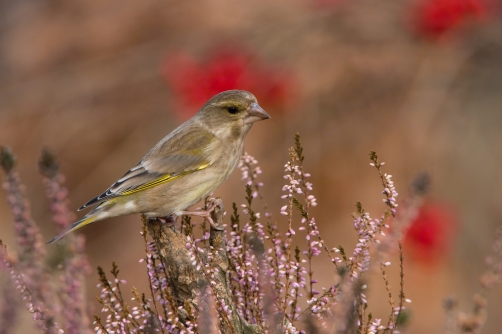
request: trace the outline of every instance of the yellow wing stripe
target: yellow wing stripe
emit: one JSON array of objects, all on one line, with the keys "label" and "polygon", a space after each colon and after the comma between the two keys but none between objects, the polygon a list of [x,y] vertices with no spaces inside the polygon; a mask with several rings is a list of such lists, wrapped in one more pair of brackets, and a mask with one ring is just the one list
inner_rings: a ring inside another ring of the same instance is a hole
[{"label": "yellow wing stripe", "polygon": [[129,195],[137,192],[145,190],[150,188],[176,179],[191,173],[197,171],[207,168],[210,164],[206,164],[201,166],[194,170],[191,170],[187,171],[174,175],[168,174],[160,178],[148,183],[142,185],[134,189],[133,189],[119,193],[118,195],[121,196]]}]

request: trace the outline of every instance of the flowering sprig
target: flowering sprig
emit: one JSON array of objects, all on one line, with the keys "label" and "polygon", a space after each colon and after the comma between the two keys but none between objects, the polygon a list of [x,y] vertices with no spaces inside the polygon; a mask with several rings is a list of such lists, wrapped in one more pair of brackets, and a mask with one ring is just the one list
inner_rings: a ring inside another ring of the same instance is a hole
[{"label": "flowering sprig", "polygon": [[22,263],[26,263],[28,268],[33,268],[32,274],[35,276],[29,279],[39,280],[43,274],[43,269],[41,268],[42,260],[46,254],[46,251],[39,228],[35,221],[31,218],[30,206],[24,195],[24,191],[25,187],[21,183],[20,177],[15,170],[15,159],[9,149],[2,147],[0,149],[0,163],[6,175],[3,184],[3,188],[7,193],[7,199],[14,217],[15,230],[18,244],[22,247],[19,254]]},{"label": "flowering sprig", "polygon": [[457,300],[453,298],[449,298],[445,300],[444,305],[447,315],[448,333],[480,333],[483,326],[486,321],[487,315],[487,298],[491,290],[498,284],[502,283],[502,225],[496,231],[491,253],[486,257],[485,262],[487,268],[485,272],[481,275],[480,279],[481,291],[473,295],[473,307],[471,312],[462,312],[458,310],[458,304]]},{"label": "flowering sprig", "polygon": [[45,333],[64,333],[56,321],[51,309],[48,309],[47,306],[34,295],[26,283],[26,276],[19,271],[14,260],[10,257],[4,244],[0,241],[0,260],[2,264],[9,272],[12,280],[23,299],[26,303],[26,309],[33,314],[33,318],[39,325],[38,327],[45,331]]},{"label": "flowering sprig", "polygon": [[[282,190],[287,193],[281,197],[287,200],[287,202],[281,209],[281,214],[287,216],[288,226],[283,243],[284,252],[282,257],[280,258],[282,263],[279,266],[279,271],[280,277],[284,279],[283,286],[278,293],[279,296],[280,308],[282,315],[281,325],[285,325],[286,314],[286,309],[289,304],[295,302],[290,300],[295,290],[293,283],[294,279],[295,270],[297,266],[295,261],[292,260],[291,250],[293,241],[293,237],[296,233],[293,227],[293,207],[296,194],[301,194],[300,182],[296,178],[298,171],[298,157],[294,149],[292,147],[289,151],[289,160],[284,167],[285,173],[284,177],[287,181],[286,185],[284,185]],[[283,292],[285,296],[281,296]]]},{"label": "flowering sprig", "polygon": [[259,277],[266,274],[262,270],[268,271],[267,267],[260,263],[264,259],[258,259],[248,244],[250,239],[255,238],[263,240],[264,236],[263,225],[258,221],[260,214],[255,212],[253,208],[253,201],[254,197],[251,185],[246,184],[246,204],[241,205],[243,212],[250,218],[241,229],[240,222],[240,217],[237,211],[237,207],[234,203],[234,211],[231,220],[231,230],[227,246],[227,255],[232,263],[233,269],[231,275],[237,294],[236,298],[238,299],[237,307],[241,315],[248,321],[255,323],[262,324],[263,320],[263,316],[259,306],[262,303],[263,295],[260,288],[260,281]]},{"label": "flowering sprig", "polygon": [[[289,181],[282,189],[287,193],[281,197],[289,202],[281,208],[281,214],[287,216],[289,227],[285,234],[283,248],[286,254],[281,258],[285,273],[284,284],[286,289],[284,300],[292,306],[292,311],[288,319],[297,320],[303,312],[297,303],[297,298],[301,297],[300,288],[306,290],[308,298],[307,302],[310,307],[306,308],[319,319],[331,314],[329,310],[334,300],[334,295],[330,294],[331,289],[320,298],[314,297],[320,293],[313,288],[316,281],[313,276],[312,261],[313,257],[319,255],[323,248],[329,256],[332,262],[337,268],[337,261],[333,253],[327,246],[325,242],[321,237],[314,217],[310,216],[309,209],[317,205],[316,197],[311,194],[313,184],[306,180],[311,176],[304,171],[303,163],[305,158],[303,154],[303,148],[298,133],[295,137],[295,146],[290,149],[290,160],[285,167],[286,174],[284,178]],[[301,217],[301,225],[298,229],[306,232],[306,249],[301,252],[302,258],[296,257],[297,262],[291,260],[291,254],[286,246],[291,245],[293,237],[296,233],[292,225],[293,217],[293,209],[297,210]],[[303,267],[305,262],[308,268]],[[304,278],[308,276],[308,281]]]},{"label": "flowering sprig", "polygon": [[398,206],[397,201],[396,203],[396,198],[398,194],[395,188],[394,183],[392,180],[392,175],[387,174],[382,172],[382,166],[385,165],[385,162],[379,162],[376,152],[372,151],[370,153],[370,159],[371,161],[370,165],[376,168],[378,172],[384,189],[382,192],[386,197],[383,201],[389,208],[393,217],[396,218],[396,210]]},{"label": "flowering sprig", "polygon": [[97,287],[101,289],[101,294],[98,300],[103,306],[102,312],[108,313],[106,320],[106,324],[101,326],[105,328],[107,333],[126,332],[130,332],[139,328],[139,325],[130,312],[128,307],[123,298],[121,288],[121,284],[126,284],[126,280],[119,280],[118,277],[119,270],[114,261],[113,263],[111,272],[113,276],[113,281],[109,281],[102,267],[98,267],[98,273],[100,278],[100,282]]},{"label": "flowering sprig", "polygon": [[[263,184],[258,178],[262,171],[256,159],[245,152],[239,163],[239,167],[242,174],[242,179],[246,184],[246,203],[241,205],[243,212],[248,215],[249,219],[240,234],[242,244],[241,251],[247,260],[243,263],[250,266],[247,271],[247,276],[254,271],[254,277],[250,277],[249,281],[254,287],[254,296],[249,303],[256,306],[255,310],[258,309],[257,305],[264,304],[264,294],[262,287],[265,282],[261,277],[271,277],[269,283],[275,287],[275,291],[281,290],[283,285],[280,278],[284,277],[279,267],[281,266],[280,261],[284,250],[283,243],[278,232],[277,225],[261,191]],[[265,257],[257,256],[254,251],[245,244],[253,239],[256,240],[261,244],[266,240],[271,240],[272,246]],[[260,221],[261,216],[259,212],[253,207],[254,199],[259,199],[267,223],[266,224],[266,229]],[[257,322],[263,322],[263,312],[254,311],[258,317]],[[274,298],[268,298],[268,300],[274,299],[276,304],[278,300]]]},{"label": "flowering sprig", "polygon": [[[376,168],[379,173],[382,184],[384,188],[383,193],[385,197],[384,202],[388,207],[380,219],[372,219],[367,211],[366,212],[360,202],[356,202],[357,213],[353,214],[354,222],[354,228],[358,235],[358,240],[352,256],[348,257],[343,247],[333,248],[333,252],[341,254],[341,258],[336,257],[336,263],[344,263],[345,267],[348,272],[348,277],[354,282],[351,286],[346,283],[345,288],[353,291],[355,299],[359,301],[359,329],[366,331],[370,329],[374,329],[376,323],[381,323],[381,319],[364,319],[365,310],[368,307],[365,294],[354,289],[354,284],[361,280],[361,274],[369,270],[371,263],[373,245],[381,246],[381,240],[390,239],[384,230],[389,229],[389,225],[385,223],[391,216],[395,221],[397,204],[396,201],[397,193],[390,175],[382,172],[382,167],[385,163],[380,163],[375,152],[371,151],[370,156],[371,161],[370,165]],[[405,299],[404,294],[404,275],[402,263],[403,259],[401,244],[398,241],[400,253],[400,282],[399,307],[394,307],[394,300],[391,293],[390,283],[384,268],[388,266],[392,263],[381,259],[379,265],[385,284],[386,289],[389,295],[389,303],[391,307],[391,312],[388,323],[386,327],[379,325],[379,328],[388,330],[392,333],[395,333],[396,321],[404,308],[403,304]],[[385,242],[390,243],[396,240],[394,234],[391,239]],[[377,254],[380,256],[381,247],[376,247]],[[342,300],[346,299],[347,291],[344,291]],[[344,289],[342,284],[342,292]]]},{"label": "flowering sprig", "polygon": [[292,298],[290,309],[290,314],[289,319],[296,320],[300,314],[301,310],[298,304],[299,297],[302,297],[302,293],[300,292],[300,288],[305,288],[305,277],[306,271],[304,267],[300,266],[301,259],[300,258],[300,249],[296,246],[295,251],[296,268],[292,268],[295,270],[294,275],[295,280],[291,284],[292,288],[290,293]]},{"label": "flowering sprig", "polygon": [[267,249],[266,254],[266,259],[268,263],[269,267],[268,273],[270,277],[270,281],[269,283],[273,286],[273,290],[277,292],[281,291],[282,284],[281,280],[280,265],[280,260],[282,257],[282,241],[276,225],[269,221],[267,224],[267,234],[265,238],[271,241],[271,247]]},{"label": "flowering sprig", "polygon": [[[305,159],[303,152],[303,147],[301,143],[300,135],[297,133],[295,136],[295,146],[290,150],[293,150],[297,158],[297,166],[296,168],[300,185],[301,185],[300,192],[303,196],[303,203],[296,197],[291,197],[296,208],[299,212],[302,218],[301,221],[302,226],[298,227],[301,231],[305,230],[306,234],[305,238],[307,243],[307,250],[303,251],[303,255],[307,257],[306,261],[308,266],[309,284],[309,298],[311,298],[318,293],[318,292],[313,289],[313,285],[317,282],[313,279],[312,258],[320,254],[319,248],[322,247],[334,265],[338,270],[338,264],[342,261],[334,255],[334,250],[329,249],[324,241],[321,237],[315,218],[310,215],[309,208],[317,206],[317,201],[314,195],[311,194],[313,187],[312,183],[306,180],[312,176],[308,173],[305,173],[303,163]],[[286,194],[281,197],[286,199]]]},{"label": "flowering sprig", "polygon": [[239,161],[238,167],[241,172],[241,179],[245,182],[247,186],[250,186],[253,192],[252,193],[253,198],[258,197],[262,203],[264,207],[265,211],[265,216],[270,218],[271,214],[268,210],[268,206],[265,201],[263,196],[260,192],[260,189],[264,186],[263,182],[259,182],[257,179],[262,173],[261,167],[258,165],[258,161],[252,156],[245,152]]},{"label": "flowering sprig", "polygon": [[[265,256],[256,258],[258,262],[256,266],[260,290],[258,304],[266,304],[263,311],[259,313],[263,315],[263,321],[274,308],[276,312],[282,307],[278,298],[278,295],[283,292],[285,284],[282,280],[285,276],[284,265],[285,248],[284,241],[278,231],[277,224],[272,215],[261,191],[263,184],[258,178],[262,171],[256,159],[247,153],[245,153],[238,164],[242,174],[242,179],[246,184],[246,204],[242,205],[244,213],[248,214],[250,218],[250,222],[255,235],[256,240],[262,245],[265,239],[271,241],[271,247],[267,250]],[[260,214],[251,207],[253,199],[259,198],[264,214],[264,216],[267,221],[266,228],[259,222]],[[263,291],[265,286],[270,286],[272,295],[264,299],[265,292]],[[269,322],[274,318],[269,315]],[[240,237],[244,240],[242,233]],[[236,210],[233,216],[237,215]]]},{"label": "flowering sprig", "polygon": [[244,285],[240,284],[242,279],[242,272],[239,267],[242,262],[243,250],[244,246],[242,243],[244,239],[243,231],[240,225],[240,214],[239,216],[237,205],[233,202],[233,212],[230,219],[231,220],[229,236],[227,236],[227,255],[230,259],[229,264],[232,270],[229,273],[229,278],[232,283],[231,286],[233,299],[239,313],[242,315],[246,313],[244,309],[245,305],[244,289]]},{"label": "flowering sprig", "polygon": [[354,250],[352,257],[346,258],[343,248],[334,248],[334,252],[341,252],[344,257],[345,263],[349,271],[349,275],[351,279],[359,279],[360,274],[368,270],[370,266],[370,247],[371,245],[379,242],[378,237],[379,235],[386,236],[382,229],[390,227],[384,223],[388,217],[385,213],[380,219],[372,219],[367,211],[365,211],[361,203],[357,201],[356,205],[357,213],[353,214],[354,222],[354,228],[358,234],[358,241]]},{"label": "flowering sprig", "polygon": [[483,288],[488,291],[493,288],[496,284],[500,284],[502,277],[502,227],[499,227],[496,232],[495,236],[495,240],[492,246],[492,252],[485,260],[487,270],[480,279],[480,283]]},{"label": "flowering sprig", "polygon": [[[78,334],[89,333],[89,320],[87,314],[83,282],[85,277],[91,273],[85,250],[85,239],[82,234],[72,233],[62,241],[66,255],[65,260],[62,265],[64,271],[60,276],[59,294],[61,299],[61,310],[64,315],[66,332],[70,334]],[[67,229],[75,219],[75,214],[69,209],[68,190],[63,184],[65,179],[59,170],[59,165],[56,160],[54,155],[48,150],[44,150],[39,161],[39,168],[41,173],[44,177],[42,181],[45,187],[46,195],[52,215],[53,220],[57,227],[58,234]]]},{"label": "flowering sprig", "polygon": [[380,262],[380,268],[385,285],[386,290],[388,294],[388,301],[391,308],[391,313],[390,313],[387,327],[391,329],[394,329],[395,325],[395,305],[393,297],[391,290],[391,285],[390,287],[389,279],[386,273],[386,269],[385,268],[391,263],[384,263]]},{"label": "flowering sprig", "polygon": [[58,309],[51,286],[47,284],[48,280],[48,275],[44,263],[44,259],[46,255],[46,251],[39,228],[35,221],[31,218],[30,206],[24,194],[24,187],[18,174],[15,169],[15,159],[9,149],[2,147],[0,149],[0,164],[5,173],[5,180],[3,184],[3,188],[7,193],[7,199],[14,217],[14,224],[17,242],[20,247],[18,270],[23,273],[22,286],[28,292],[33,305],[41,304],[46,306],[47,310],[44,313],[43,322],[37,322],[37,325],[49,333],[57,333],[55,326],[54,312]]},{"label": "flowering sprig", "polygon": [[[302,188],[301,192],[303,195],[304,204],[302,206],[296,198],[293,198],[293,202],[299,211],[302,217],[301,221],[304,225],[305,223],[307,248],[303,253],[307,258],[309,282],[308,298],[310,299],[319,293],[312,288],[316,282],[313,278],[312,258],[320,254],[320,252],[317,246],[321,246],[325,245],[323,241],[319,236],[319,232],[314,218],[310,217],[309,210],[311,206],[317,206],[317,201],[314,195],[310,194],[312,190],[312,184],[306,180],[310,177],[310,174],[304,172],[303,162],[305,158],[303,154],[303,147],[298,132],[295,136],[295,143],[294,150],[296,154],[298,166],[297,167],[297,171]],[[312,241],[310,237],[317,237],[318,241]],[[303,225],[300,229],[300,231],[304,229]]]},{"label": "flowering sprig", "polygon": [[[110,279],[100,270],[101,301],[106,318],[95,317],[94,325],[96,333],[155,333],[174,334],[253,333],[304,333],[325,332],[348,333],[356,330],[360,333],[397,333],[397,326],[401,326],[405,300],[404,285],[403,254],[398,232],[403,226],[401,211],[397,214],[396,192],[391,176],[385,173],[374,151],[370,156],[372,164],[378,171],[382,182],[386,210],[379,219],[372,219],[359,202],[353,217],[358,240],[353,253],[349,253],[341,246],[331,249],[323,239],[311,211],[317,203],[312,193],[313,188],[303,167],[304,155],[299,136],[297,136],[285,169],[287,183],[284,188],[286,205],[281,211],[284,215],[285,231],[281,233],[270,214],[262,195],[262,184],[257,180],[261,171],[256,160],[247,154],[240,165],[246,184],[245,191],[246,201],[240,207],[234,203],[228,231],[224,231],[222,203],[219,199],[211,218],[218,223],[216,228],[200,223],[201,231],[195,229],[196,223],[185,217],[179,229],[174,219],[144,221],[142,232],[145,244],[145,256],[141,261],[146,263],[150,292],[144,295],[133,288],[132,307],[127,304],[121,292],[126,282],[118,278],[119,272],[117,266],[113,264]],[[57,227],[62,229],[71,222],[71,214],[67,207],[67,195],[53,163],[48,163],[46,158],[44,171],[47,194]],[[15,261],[8,257],[2,247],[0,268],[9,270],[21,293],[28,303],[28,308],[45,327],[54,309],[37,298],[26,282],[27,277]],[[388,295],[391,312],[385,324],[372,316],[365,291],[371,280],[364,274],[373,266],[380,269]],[[472,314],[459,313],[451,307],[457,329],[478,332],[484,322],[486,297],[483,292],[475,297],[475,306]],[[334,279],[327,288],[315,289],[318,285],[311,264],[312,258],[324,251],[328,254],[335,270]],[[483,290],[491,289],[502,274],[502,232],[498,231],[493,256],[487,261],[489,269],[482,279]],[[387,267],[391,264],[386,258],[390,249],[395,249],[399,247],[400,292],[397,298],[392,294]],[[74,258],[83,251],[77,235],[71,235],[61,247]],[[0,155],[0,161],[9,174],[13,166],[12,155]],[[28,214],[27,205],[16,198],[14,210],[21,208]],[[67,284],[70,289],[61,291],[69,296],[76,292],[77,285]],[[59,313],[65,320],[63,324],[71,328],[66,310]],[[403,202],[406,213],[413,213],[413,204],[421,202],[414,199],[410,208]],[[417,198],[422,196],[423,181],[416,187]],[[57,323],[51,321],[52,327],[45,332],[59,331]],[[6,188],[10,196],[15,188],[10,184]],[[394,219],[393,230],[386,224],[389,219]],[[262,200],[262,207],[257,210],[256,199]],[[75,282],[75,276],[69,275],[70,281],[63,284]],[[299,329],[304,321],[308,324],[305,330]],[[296,239],[305,232],[305,239]],[[37,289],[46,282],[38,282]],[[14,184],[20,190],[19,182]]]}]

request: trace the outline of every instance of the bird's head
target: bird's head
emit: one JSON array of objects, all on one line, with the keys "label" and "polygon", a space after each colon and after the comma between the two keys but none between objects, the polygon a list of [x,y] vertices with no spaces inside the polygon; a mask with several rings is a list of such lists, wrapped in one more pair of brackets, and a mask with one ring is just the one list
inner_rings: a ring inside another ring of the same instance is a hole
[{"label": "bird's head", "polygon": [[267,112],[260,107],[255,96],[247,91],[239,90],[229,90],[218,94],[211,98],[201,109],[196,117],[212,130],[217,136],[226,137],[244,137],[251,127],[254,122],[271,118]]}]

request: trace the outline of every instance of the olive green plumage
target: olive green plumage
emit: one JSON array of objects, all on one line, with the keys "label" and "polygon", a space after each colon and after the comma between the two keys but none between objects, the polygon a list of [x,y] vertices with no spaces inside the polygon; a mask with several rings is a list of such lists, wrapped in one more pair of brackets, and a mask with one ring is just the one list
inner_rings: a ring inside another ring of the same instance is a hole
[{"label": "olive green plumage", "polygon": [[94,205],[98,205],[81,219],[72,225],[68,230],[52,239],[49,243],[54,242],[70,232],[93,222],[112,217],[140,213],[149,218],[178,215],[207,196],[226,180],[237,165],[242,152],[244,138],[254,122],[271,117],[257,104],[256,98],[249,92],[238,90],[221,92],[209,100],[195,115],[164,138],[147,153],[143,159],[102,194],[85,204],[79,210]]}]

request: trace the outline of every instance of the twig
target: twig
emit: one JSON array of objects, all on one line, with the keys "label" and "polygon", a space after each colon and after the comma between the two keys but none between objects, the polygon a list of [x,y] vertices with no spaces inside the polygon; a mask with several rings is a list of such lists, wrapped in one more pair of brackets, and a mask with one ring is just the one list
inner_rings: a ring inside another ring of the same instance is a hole
[{"label": "twig", "polygon": [[404,261],[403,250],[401,241],[398,241],[399,250],[400,270],[400,283],[399,304],[399,309],[396,318],[396,323],[392,332],[394,332],[397,327],[404,305],[405,298],[404,289]]}]

